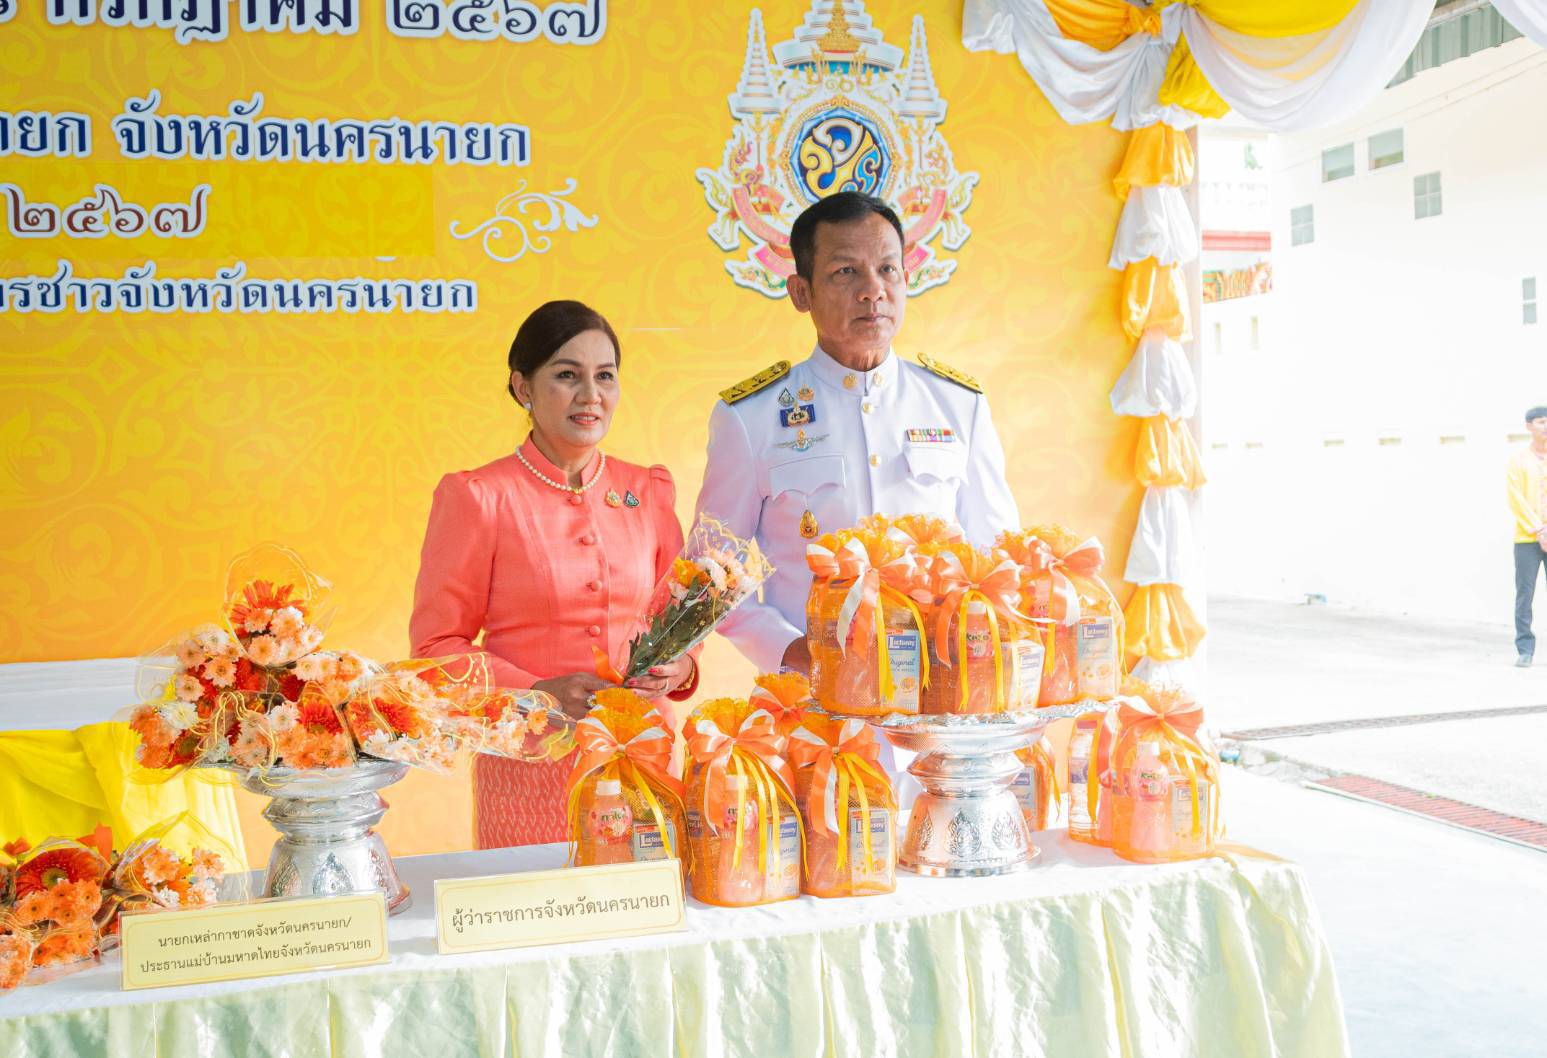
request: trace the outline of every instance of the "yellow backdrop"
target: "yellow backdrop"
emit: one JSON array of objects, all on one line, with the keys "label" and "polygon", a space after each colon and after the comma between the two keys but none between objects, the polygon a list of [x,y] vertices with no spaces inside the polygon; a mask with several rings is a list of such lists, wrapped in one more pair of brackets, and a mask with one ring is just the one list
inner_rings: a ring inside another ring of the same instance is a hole
[{"label": "yellow backdrop", "polygon": [[[521,439],[521,420],[504,390],[507,344],[524,313],[548,297],[579,297],[604,311],[622,337],[624,400],[606,449],[630,461],[666,463],[678,477],[680,516],[689,517],[704,461],[705,423],[717,391],[775,360],[803,356],[813,339],[808,321],[784,304],[733,284],[706,230],[713,218],[694,170],[718,165],[733,122],[726,101],[743,69],[749,2],[614,4],[604,38],[591,47],[401,38],[386,31],[381,3],[366,4],[354,36],[230,31],[229,40],[178,45],[168,29],[52,26],[35,0],[0,29],[0,109],[78,111],[94,120],[92,158],[0,157],[0,178],[36,200],[70,206],[104,183],[134,203],[187,202],[197,184],[210,184],[207,227],[198,238],[4,239],[0,276],[52,275],[63,258],[82,276],[115,276],[154,259],[161,275],[205,277],[242,259],[253,276],[471,278],[480,286],[475,314],[0,314],[0,506],[0,661],[135,655],[216,614],[226,559],[263,539],[286,542],[334,582],[341,608],[328,640],[386,660],[403,654],[419,545],[432,490],[441,473],[497,459]],[[1107,542],[1109,571],[1121,571],[1141,494],[1130,473],[1137,421],[1112,415],[1105,394],[1130,353],[1117,321],[1120,275],[1104,267],[1121,204],[1110,188],[1125,142],[1107,127],[1068,127],[1028,85],[1013,56],[969,55],[960,46],[960,0],[872,1],[867,10],[889,42],[906,48],[913,15],[923,14],[956,168],[980,173],[953,279],[912,299],[898,351],[930,353],[982,379],[1009,454],[1010,480],[1027,521],[1062,520]],[[531,128],[530,166],[328,164],[122,158],[110,121],[154,88],[164,113],[218,114],[262,91],[265,114],[286,117],[518,122]],[[554,192],[575,179],[569,199],[597,225],[553,234],[551,248],[500,264],[448,229],[476,225],[524,180],[528,191]],[[384,828],[398,852],[467,845],[466,777],[413,776],[391,799],[444,798],[430,831],[407,832],[409,813],[390,813]],[[708,654],[706,690],[741,688],[748,672],[720,642]],[[809,8],[799,0],[763,0],[769,42],[787,39]]]}]

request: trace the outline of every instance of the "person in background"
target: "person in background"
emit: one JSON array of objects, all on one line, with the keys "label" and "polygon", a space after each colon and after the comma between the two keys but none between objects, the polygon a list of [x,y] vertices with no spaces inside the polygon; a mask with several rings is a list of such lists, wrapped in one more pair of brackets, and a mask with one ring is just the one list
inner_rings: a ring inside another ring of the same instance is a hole
[{"label": "person in background", "polygon": [[[521,324],[508,353],[508,391],[530,417],[530,433],[514,452],[475,470],[447,474],[437,486],[424,541],[410,628],[413,653],[422,658],[485,652],[498,686],[547,691],[571,716],[584,716],[592,692],[610,685],[596,675],[593,645],[617,660],[657,584],[683,546],[672,476],[664,466],[643,467],[609,457],[600,450],[621,397],[619,342],[603,316],[577,301],[550,301],[537,309]],[[473,765],[476,840],[479,849],[561,841],[566,837],[563,790],[573,760],[537,765],[481,755]],[[641,695],[685,700],[697,686],[696,662],[687,655],[627,684]]]},{"label": "person in background", "polygon": [[1532,628],[1533,605],[1538,569],[1547,564],[1547,406],[1534,406],[1524,414],[1531,440],[1511,455],[1506,474],[1509,505],[1514,521],[1515,619],[1517,667],[1530,667],[1534,656],[1535,638]]}]

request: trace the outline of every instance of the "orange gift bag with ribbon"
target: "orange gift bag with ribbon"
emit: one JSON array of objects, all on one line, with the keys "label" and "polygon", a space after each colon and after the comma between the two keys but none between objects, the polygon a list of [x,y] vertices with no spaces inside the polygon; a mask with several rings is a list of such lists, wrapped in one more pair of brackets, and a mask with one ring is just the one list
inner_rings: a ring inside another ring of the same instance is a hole
[{"label": "orange gift bag with ribbon", "polygon": [[681,839],[686,829],[682,784],[669,773],[674,740],[669,723],[646,700],[628,690],[617,688],[598,691],[594,709],[576,725],[574,737],[578,752],[567,783],[566,805],[573,866],[677,858],[686,861]]},{"label": "orange gift bag with ribbon", "polygon": [[691,892],[697,899],[720,906],[747,906],[792,899],[799,895],[804,836],[794,794],[793,774],[784,757],[786,738],[779,733],[772,713],[743,699],[721,698],[704,703],[689,716],[686,724],[688,757],[691,765],[686,798]]},{"label": "orange gift bag with ribbon", "polygon": [[1039,705],[1067,704],[1085,698],[1108,699],[1117,694],[1124,666],[1122,609],[1100,575],[1105,555],[1097,538],[1081,538],[1063,526],[1047,525],[1001,535],[995,544],[1012,558],[1021,570],[1020,603],[1023,612],[1043,623],[1043,641],[1046,652]]},{"label": "orange gift bag with ribbon", "polygon": [[1180,689],[1144,686],[1117,707],[1120,732],[1112,754],[1114,851],[1128,860],[1150,863],[1195,859],[1211,855],[1220,832],[1218,755],[1200,731],[1204,711],[1193,697]]},{"label": "orange gift bag with ribbon", "polygon": [[814,577],[807,607],[808,642],[812,658],[812,680],[815,698],[825,709],[848,714],[877,715],[920,712],[920,696],[929,676],[924,617],[908,593],[914,579],[914,560],[907,543],[888,536],[883,529],[874,526],[828,534],[807,546],[807,563]]},{"label": "orange gift bag with ribbon", "polygon": [[795,788],[806,835],[806,860],[802,891],[820,897],[844,897],[883,894],[896,890],[896,799],[892,784],[879,763],[879,749],[873,732],[862,720],[834,718],[808,714],[790,736],[787,752],[795,768]]},{"label": "orange gift bag with ribbon", "polygon": [[805,676],[797,672],[781,672],[776,674],[764,674],[756,677],[754,689],[749,698],[749,704],[755,709],[764,709],[773,717],[777,734],[786,737],[800,725],[805,707],[812,698],[811,685]]},{"label": "orange gift bag with ribbon", "polygon": [[961,542],[942,546],[931,558],[930,579],[933,595],[929,624],[935,665],[924,698],[925,713],[997,713],[1036,705],[1043,664],[1043,647],[1019,606],[1019,568],[1002,552],[986,552]]}]

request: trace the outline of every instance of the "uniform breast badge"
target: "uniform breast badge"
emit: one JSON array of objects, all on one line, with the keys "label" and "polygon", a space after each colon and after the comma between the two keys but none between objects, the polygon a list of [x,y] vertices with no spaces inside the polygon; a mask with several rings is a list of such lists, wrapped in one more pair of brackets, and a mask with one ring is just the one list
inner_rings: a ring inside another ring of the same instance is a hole
[{"label": "uniform breast badge", "polygon": [[775,447],[792,449],[797,452],[805,452],[815,445],[827,439],[828,435],[821,435],[814,437],[808,436],[802,428],[798,431],[794,440],[776,443]]},{"label": "uniform breast badge", "polygon": [[810,509],[806,509],[802,515],[799,525],[799,531],[802,538],[810,540],[817,537],[819,533],[819,526],[816,518]]},{"label": "uniform breast badge", "polygon": [[793,407],[781,408],[779,413],[781,425],[785,427],[795,427],[813,424],[816,420],[816,410],[814,405],[798,405]]},{"label": "uniform breast badge", "polygon": [[626,490],[623,502],[624,506],[631,509],[640,507],[642,501],[630,490]]},{"label": "uniform breast badge", "polygon": [[809,384],[801,387],[797,394],[800,401],[804,403],[813,403],[815,395],[813,389]]},{"label": "uniform breast badge", "polygon": [[796,398],[791,394],[790,390],[786,387],[781,392],[778,398],[778,402],[781,407],[786,409],[794,407],[796,403]]},{"label": "uniform breast badge", "polygon": [[616,508],[622,505],[622,499],[614,489],[609,489],[605,496],[605,503],[610,507]]}]

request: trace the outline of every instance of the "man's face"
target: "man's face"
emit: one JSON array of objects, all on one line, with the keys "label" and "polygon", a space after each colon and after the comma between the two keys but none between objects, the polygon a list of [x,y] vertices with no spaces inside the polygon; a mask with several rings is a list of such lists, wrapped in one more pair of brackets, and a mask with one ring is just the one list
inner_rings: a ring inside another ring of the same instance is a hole
[{"label": "man's face", "polygon": [[896,230],[881,215],[871,214],[859,220],[840,223],[819,223],[815,229],[813,271],[810,281],[796,275],[789,280],[790,300],[799,311],[810,313],[822,348],[841,363],[856,370],[867,370],[882,360],[903,320],[906,298],[906,277],[902,262],[902,248]]},{"label": "man's face", "polygon": [[1528,429],[1533,441],[1538,443],[1547,442],[1547,416],[1541,416],[1527,421]]}]

